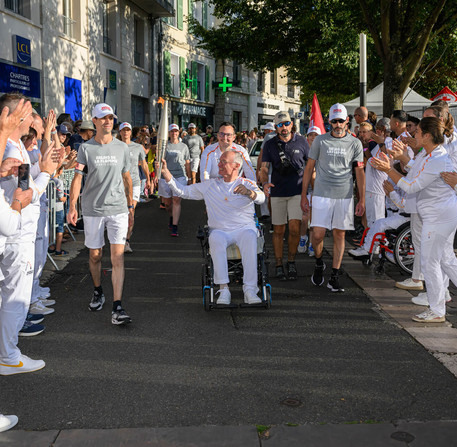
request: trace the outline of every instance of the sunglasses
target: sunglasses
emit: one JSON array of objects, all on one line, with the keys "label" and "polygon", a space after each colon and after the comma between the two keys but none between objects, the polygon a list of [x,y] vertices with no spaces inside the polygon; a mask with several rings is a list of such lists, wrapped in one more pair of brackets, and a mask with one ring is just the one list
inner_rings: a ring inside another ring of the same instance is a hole
[{"label": "sunglasses", "polygon": [[340,124],[345,123],[346,120],[340,119],[335,119],[331,120],[332,125],[333,124],[340,123]]},{"label": "sunglasses", "polygon": [[277,124],[278,129],[279,128],[282,128],[284,126],[289,126],[291,123],[291,121],[287,121],[282,123]]}]

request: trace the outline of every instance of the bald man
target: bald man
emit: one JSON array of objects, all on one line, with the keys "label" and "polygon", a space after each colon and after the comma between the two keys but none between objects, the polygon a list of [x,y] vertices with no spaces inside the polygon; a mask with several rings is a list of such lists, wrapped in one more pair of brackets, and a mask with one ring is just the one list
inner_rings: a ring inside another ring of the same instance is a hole
[{"label": "bald man", "polygon": [[363,122],[367,121],[368,119],[368,110],[366,107],[362,106],[357,108],[356,108],[354,112],[354,118],[358,125],[359,125]]}]

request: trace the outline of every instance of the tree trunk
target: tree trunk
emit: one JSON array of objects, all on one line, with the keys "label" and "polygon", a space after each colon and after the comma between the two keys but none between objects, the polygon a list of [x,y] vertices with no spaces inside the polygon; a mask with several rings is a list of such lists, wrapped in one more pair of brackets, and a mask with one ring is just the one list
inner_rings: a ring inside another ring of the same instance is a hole
[{"label": "tree trunk", "polygon": [[384,70],[383,109],[383,117],[390,117],[393,111],[396,110],[402,109],[403,105],[403,97],[407,87],[403,89],[402,85],[403,75],[402,64],[399,58],[391,57],[389,61],[385,65]]}]

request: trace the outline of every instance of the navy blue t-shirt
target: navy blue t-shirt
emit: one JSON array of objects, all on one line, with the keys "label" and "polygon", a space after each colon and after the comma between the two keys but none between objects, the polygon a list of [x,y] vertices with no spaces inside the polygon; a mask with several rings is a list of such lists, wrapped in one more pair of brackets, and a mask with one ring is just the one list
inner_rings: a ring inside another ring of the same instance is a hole
[{"label": "navy blue t-shirt", "polygon": [[[262,162],[269,162],[272,167],[272,177],[271,181],[275,186],[271,188],[271,197],[289,197],[301,194],[302,188],[302,179],[304,168],[308,159],[309,147],[308,143],[305,137],[294,133],[292,139],[286,143],[281,140],[276,136],[265,143],[263,150]],[[282,171],[282,165],[279,153],[278,141],[281,145],[285,155],[293,167],[288,170],[285,175]]]}]

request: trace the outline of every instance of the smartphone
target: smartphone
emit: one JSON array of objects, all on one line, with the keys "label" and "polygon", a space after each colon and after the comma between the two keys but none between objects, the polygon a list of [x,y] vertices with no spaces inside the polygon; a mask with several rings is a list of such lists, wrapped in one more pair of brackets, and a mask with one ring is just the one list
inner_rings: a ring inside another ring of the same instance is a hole
[{"label": "smartphone", "polygon": [[18,169],[18,187],[22,189],[22,190],[26,190],[29,189],[30,166],[29,164],[28,164],[21,164]]}]

